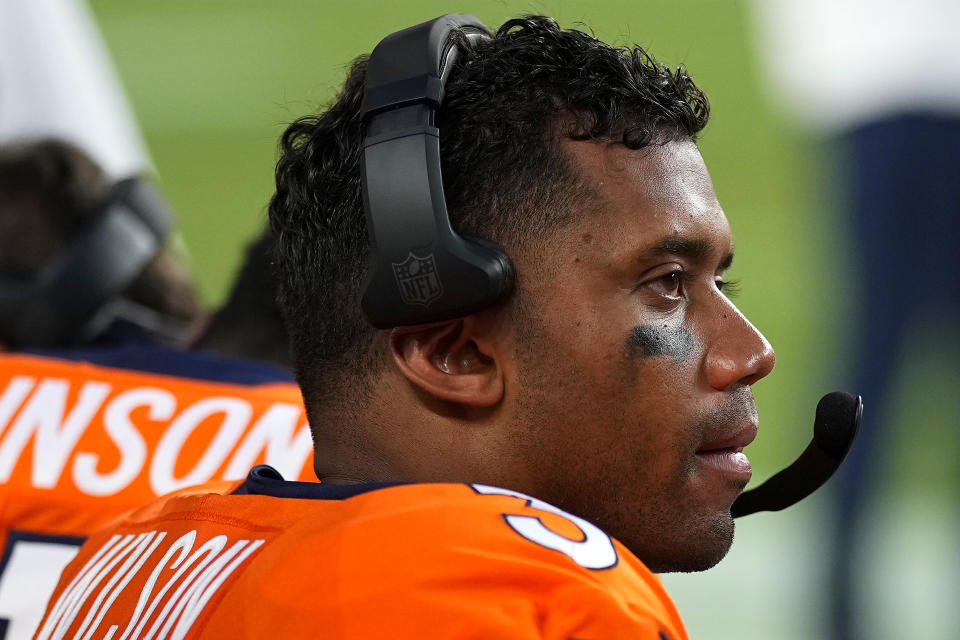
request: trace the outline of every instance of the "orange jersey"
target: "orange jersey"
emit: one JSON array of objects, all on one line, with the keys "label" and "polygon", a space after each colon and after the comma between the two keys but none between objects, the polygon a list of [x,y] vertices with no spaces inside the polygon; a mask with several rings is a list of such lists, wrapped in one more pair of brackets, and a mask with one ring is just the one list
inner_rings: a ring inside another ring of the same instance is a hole
[{"label": "orange jersey", "polygon": [[[298,388],[291,382],[247,385],[185,378],[21,354],[0,354],[0,550],[0,618],[7,618],[6,640],[29,638],[63,567],[85,537],[122,513],[171,491],[215,479],[243,479],[253,464],[268,462],[293,477],[312,480],[312,444]],[[158,357],[177,357],[189,363],[190,355],[158,351]]]},{"label": "orange jersey", "polygon": [[391,638],[514,638],[682,640],[687,637],[677,613],[656,576],[619,543],[588,522],[522,494],[486,486],[460,484],[332,485],[284,482],[268,467],[257,467],[245,483],[214,483],[180,492],[134,512],[89,539],[63,575],[34,638],[107,638],[111,640],[190,638]]}]

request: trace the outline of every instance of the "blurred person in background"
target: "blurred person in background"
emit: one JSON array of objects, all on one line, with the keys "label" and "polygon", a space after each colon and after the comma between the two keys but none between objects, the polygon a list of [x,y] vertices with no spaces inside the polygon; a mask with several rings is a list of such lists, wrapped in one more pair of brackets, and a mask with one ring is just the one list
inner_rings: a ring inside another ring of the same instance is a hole
[{"label": "blurred person in background", "polygon": [[313,479],[310,437],[299,392],[290,375],[287,335],[276,307],[270,235],[266,232],[251,245],[227,302],[209,317],[200,312],[189,274],[165,246],[173,220],[169,211],[145,179],[112,181],[89,156],[69,143],[45,140],[0,147],[0,342],[7,350],[0,357],[0,619],[5,619],[7,640],[29,638],[61,571],[86,536],[122,512],[174,489],[216,478],[240,478],[258,461],[278,465],[294,478]]},{"label": "blurred person in background", "polygon": [[147,180],[138,177],[115,182],[82,149],[58,140],[47,139],[0,146],[0,270],[4,274],[0,342],[9,348],[52,347],[133,342],[175,344],[184,330],[200,316],[200,310],[190,273],[166,247],[173,217]]},{"label": "blurred person in background", "polygon": [[234,281],[225,303],[200,322],[195,331],[196,338],[187,338],[187,346],[195,350],[210,352],[225,356],[269,363],[288,370],[293,368],[287,332],[276,298],[277,292],[274,270],[273,237],[266,229],[247,247],[246,256]]},{"label": "blurred person in background", "polygon": [[[832,185],[840,213],[849,217],[836,226],[851,236],[837,245],[851,248],[849,270],[855,282],[826,283],[826,287],[854,295],[851,340],[855,385],[871,405],[862,435],[839,474],[829,561],[830,634],[836,640],[872,639],[878,631],[867,626],[883,614],[878,606],[866,606],[865,516],[883,472],[891,468],[891,415],[898,365],[905,359],[905,345],[933,325],[935,349],[958,350],[960,339],[960,93],[960,4],[949,0],[835,2],[828,0],[758,0],[755,5],[761,55],[777,97],[793,120],[828,143],[837,177]],[[923,620],[946,620],[949,612],[922,612]],[[922,440],[923,424],[909,424],[912,441]],[[889,584],[900,583],[899,570],[890,565]],[[945,407],[946,398],[924,398],[925,402]]]},{"label": "blurred person in background", "polygon": [[169,490],[209,478],[240,477],[257,461],[273,461],[293,476],[312,480],[311,447],[299,392],[291,381],[286,333],[274,308],[269,235],[253,243],[227,302],[211,316],[200,308],[181,241],[165,203],[145,176],[154,173],[139,127],[89,9],[82,0],[32,0],[28,2],[0,2],[0,144],[0,240],[0,352],[0,409],[0,634],[8,640],[29,639],[61,570],[87,535],[116,515]]}]

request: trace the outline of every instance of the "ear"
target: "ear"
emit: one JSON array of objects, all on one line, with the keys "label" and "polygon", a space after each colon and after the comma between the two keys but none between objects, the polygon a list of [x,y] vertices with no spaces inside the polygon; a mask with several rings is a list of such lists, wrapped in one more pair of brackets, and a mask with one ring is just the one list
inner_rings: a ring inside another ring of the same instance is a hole
[{"label": "ear", "polygon": [[504,397],[504,383],[502,373],[495,360],[478,345],[477,334],[478,324],[475,316],[468,317],[425,326],[395,329],[390,337],[391,350],[397,366],[408,380],[428,393],[442,400],[478,407],[487,407],[495,405]]}]

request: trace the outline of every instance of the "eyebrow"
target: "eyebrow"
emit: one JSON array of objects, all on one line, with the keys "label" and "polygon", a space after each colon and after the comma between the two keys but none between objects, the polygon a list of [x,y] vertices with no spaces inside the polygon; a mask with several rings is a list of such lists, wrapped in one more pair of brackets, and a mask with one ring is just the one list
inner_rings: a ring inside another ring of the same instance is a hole
[{"label": "eyebrow", "polygon": [[[713,252],[714,244],[707,240],[699,238],[688,238],[671,236],[662,239],[655,245],[647,250],[640,256],[641,260],[646,260],[665,255],[674,255],[686,258],[696,263],[705,263],[709,255]],[[732,248],[718,264],[718,270],[725,271],[731,267],[734,259],[734,251]]]}]

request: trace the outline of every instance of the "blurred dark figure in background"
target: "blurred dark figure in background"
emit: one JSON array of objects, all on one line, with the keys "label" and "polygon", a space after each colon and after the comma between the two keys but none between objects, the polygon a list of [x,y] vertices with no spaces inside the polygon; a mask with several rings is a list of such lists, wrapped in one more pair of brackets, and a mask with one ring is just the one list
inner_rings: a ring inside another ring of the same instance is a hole
[{"label": "blurred dark figure in background", "polygon": [[[879,630],[866,627],[883,616],[879,606],[866,611],[863,546],[867,531],[865,513],[891,460],[891,397],[896,397],[895,378],[908,341],[931,323],[955,330],[931,336],[938,352],[960,342],[960,154],[960,44],[955,30],[960,21],[960,4],[933,0],[910,3],[835,3],[829,0],[755,2],[764,61],[774,67],[771,75],[785,106],[801,122],[829,142],[839,168],[838,198],[850,220],[851,237],[840,245],[852,249],[855,263],[846,266],[860,277],[852,287],[860,295],[851,320],[855,387],[869,407],[857,445],[853,447],[834,484],[837,492],[828,569],[830,576],[831,636],[836,640],[873,638]],[[943,626],[929,632],[950,633],[949,611],[926,611],[921,616]],[[925,424],[910,424],[911,440],[920,441]],[[903,578],[894,563],[884,562],[891,567],[890,585]],[[947,398],[924,398],[945,407]],[[839,291],[850,291],[850,283],[839,283]]]},{"label": "blurred dark figure in background", "polygon": [[313,481],[312,444],[299,392],[289,371],[287,335],[275,306],[271,237],[265,232],[252,245],[228,300],[205,327],[188,272],[165,246],[173,217],[146,181],[111,182],[83,151],[62,142],[44,141],[0,148],[0,344],[0,420],[0,634],[7,640],[29,639],[62,570],[85,537],[121,513],[172,490],[210,480],[242,478],[259,461],[280,467],[292,477]]},{"label": "blurred dark figure in background", "polygon": [[[830,563],[834,640],[866,639],[873,636],[862,625],[876,614],[861,608],[864,559],[860,553],[867,527],[864,516],[883,473],[888,470],[893,457],[890,415],[898,370],[908,339],[928,322],[937,321],[937,326],[954,327],[953,335],[930,336],[938,343],[957,342],[960,319],[960,117],[918,111],[894,115],[857,126],[840,138],[849,166],[847,200],[855,231],[852,241],[860,255],[861,293],[855,322],[855,388],[881,410],[864,427],[858,446],[853,448],[837,478],[834,527]],[[930,425],[910,424],[911,437],[919,440]]]},{"label": "blurred dark figure in background", "polygon": [[291,358],[285,325],[276,302],[276,292],[272,235],[266,230],[247,247],[246,256],[226,302],[214,312],[202,329],[199,338],[191,344],[190,348],[217,353],[226,356],[269,362],[288,369],[292,368]]},{"label": "blurred dark figure in background", "polygon": [[56,347],[80,344],[113,344],[132,341],[173,344],[201,312],[189,273],[164,246],[173,220],[164,203],[145,180],[137,178],[114,183],[86,153],[71,145],[54,139],[0,147],[0,341],[10,346]]}]

